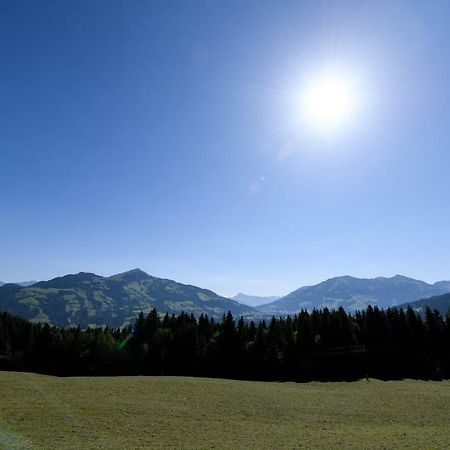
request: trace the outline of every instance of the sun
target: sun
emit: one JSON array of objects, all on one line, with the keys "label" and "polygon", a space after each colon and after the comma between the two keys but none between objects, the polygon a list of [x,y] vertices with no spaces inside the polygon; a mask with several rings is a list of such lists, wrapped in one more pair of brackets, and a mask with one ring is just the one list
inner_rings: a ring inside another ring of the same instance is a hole
[{"label": "sun", "polygon": [[334,129],[349,121],[355,108],[355,96],[349,83],[344,80],[333,77],[324,77],[309,84],[306,88],[302,97],[301,105],[302,109],[302,115],[310,125],[316,128]]}]

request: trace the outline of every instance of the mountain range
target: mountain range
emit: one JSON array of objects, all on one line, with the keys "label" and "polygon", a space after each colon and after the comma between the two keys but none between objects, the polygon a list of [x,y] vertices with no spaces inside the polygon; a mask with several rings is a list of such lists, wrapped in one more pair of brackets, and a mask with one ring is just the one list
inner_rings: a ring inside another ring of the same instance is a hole
[{"label": "mountain range", "polygon": [[232,299],[242,304],[247,305],[253,307],[257,307],[260,305],[265,304],[276,301],[281,297],[279,296],[257,296],[249,295],[241,293],[236,294]]},{"label": "mountain range", "polygon": [[258,306],[258,310],[267,314],[291,314],[303,309],[322,309],[326,307],[330,309],[336,309],[341,306],[346,310],[351,312],[360,309],[364,309],[370,304],[385,308],[404,304],[448,293],[450,292],[450,281],[440,281],[433,284],[399,275],[390,278],[380,277],[369,279],[364,279],[346,276],[332,278],[313,286],[302,287],[273,302]]},{"label": "mountain range", "polygon": [[370,304],[385,308],[393,306],[405,307],[409,304],[418,311],[423,312],[428,304],[445,314],[450,306],[450,281],[442,281],[432,284],[399,275],[389,278],[381,277],[370,279],[362,279],[349,276],[335,277],[313,286],[302,287],[281,298],[252,296],[244,294],[239,294],[230,299],[206,289],[152,276],[137,268],[123,273],[108,277],[83,272],[38,282],[31,285],[7,284],[0,286],[0,310],[21,316],[34,322],[46,322],[63,327],[79,325],[83,328],[104,325],[118,327],[132,322],[140,311],[146,312],[155,307],[160,313],[178,313],[182,311],[198,315],[204,313],[217,318],[230,311],[233,315],[254,318],[292,314],[302,309],[336,309],[341,306],[349,312],[365,308]]},{"label": "mountain range", "polygon": [[113,327],[122,326],[134,320],[139,312],[155,308],[160,312],[177,313],[184,311],[198,315],[205,313],[216,318],[230,311],[235,315],[254,315],[254,310],[233,300],[218,295],[212,291],[195,286],[182,284],[174,281],[151,276],[139,269],[135,269],[130,271],[109,277],[104,277],[91,273],[82,273],[60,277],[47,281],[42,281],[26,287],[15,284],[6,284],[0,287],[0,310],[19,315],[26,319],[36,322],[47,322],[60,326],[74,326],[78,325],[82,327],[106,325]]}]

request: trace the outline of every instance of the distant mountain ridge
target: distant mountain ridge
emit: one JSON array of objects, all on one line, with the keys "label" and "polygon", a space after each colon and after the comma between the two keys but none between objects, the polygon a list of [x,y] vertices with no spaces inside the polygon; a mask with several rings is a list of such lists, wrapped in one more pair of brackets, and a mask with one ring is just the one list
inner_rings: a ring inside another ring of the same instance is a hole
[{"label": "distant mountain ridge", "polygon": [[141,310],[147,311],[154,307],[160,312],[178,313],[182,311],[198,314],[204,313],[215,317],[219,317],[229,311],[236,315],[253,315],[255,311],[251,307],[242,305],[235,301],[218,295],[210,290],[148,275],[141,270],[136,269],[109,277],[104,277],[91,273],[82,272],[35,283],[31,286],[25,287],[15,284],[6,284],[0,287],[0,310],[21,316],[28,320],[46,322],[61,326],[73,326],[80,325],[81,327],[105,325],[116,327],[132,322]]},{"label": "distant mountain ridge", "polygon": [[347,276],[331,278],[316,285],[302,287],[275,301],[267,304],[258,306],[258,310],[267,314],[291,314],[303,309],[322,309],[326,307],[330,309],[335,309],[341,306],[346,310],[351,312],[359,309],[363,309],[370,304],[385,308],[448,293],[450,292],[450,281],[440,281],[432,284],[399,275],[390,278],[380,277],[369,279],[363,279]]},{"label": "distant mountain ridge", "polygon": [[1,282],[0,280],[0,287],[6,284],[14,284],[26,287],[27,286],[31,286],[31,285],[36,283],[37,281],[35,280],[31,280],[33,281],[29,281],[15,282],[9,283]]},{"label": "distant mountain ridge", "polygon": [[254,307],[256,307],[260,305],[269,303],[277,300],[282,297],[278,296],[257,296],[249,295],[241,293],[238,293],[238,294],[230,298],[242,304]]}]

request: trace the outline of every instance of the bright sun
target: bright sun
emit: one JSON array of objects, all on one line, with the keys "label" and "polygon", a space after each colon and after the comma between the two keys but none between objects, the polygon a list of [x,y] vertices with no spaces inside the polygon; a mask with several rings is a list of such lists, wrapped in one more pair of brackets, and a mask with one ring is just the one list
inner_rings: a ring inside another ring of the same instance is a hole
[{"label": "bright sun", "polygon": [[329,77],[325,77],[310,84],[307,88],[302,99],[302,104],[303,114],[306,119],[313,127],[329,129],[338,127],[349,119],[355,107],[355,99],[351,87],[345,81],[335,78]]}]

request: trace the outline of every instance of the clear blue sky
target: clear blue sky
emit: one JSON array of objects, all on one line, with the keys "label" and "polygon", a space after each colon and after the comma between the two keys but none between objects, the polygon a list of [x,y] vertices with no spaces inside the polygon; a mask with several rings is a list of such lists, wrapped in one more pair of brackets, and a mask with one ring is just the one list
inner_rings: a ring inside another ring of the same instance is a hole
[{"label": "clear blue sky", "polygon": [[[284,294],[302,285],[345,274],[364,277],[389,276],[399,273],[430,281],[450,278],[450,2],[190,1],[9,1],[0,3],[0,281],[50,278],[67,273],[90,271],[105,275],[139,267],[151,274],[206,287],[228,296],[239,291],[255,294]],[[322,71],[331,64],[356,75],[363,98],[356,118],[341,132],[330,137],[314,135],[292,123],[292,91],[300,88],[305,77]]]}]

